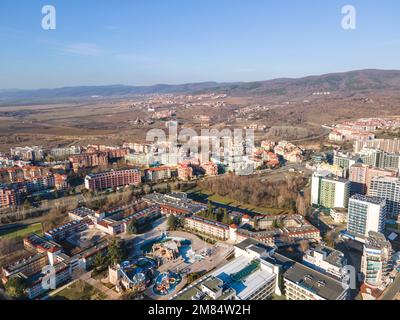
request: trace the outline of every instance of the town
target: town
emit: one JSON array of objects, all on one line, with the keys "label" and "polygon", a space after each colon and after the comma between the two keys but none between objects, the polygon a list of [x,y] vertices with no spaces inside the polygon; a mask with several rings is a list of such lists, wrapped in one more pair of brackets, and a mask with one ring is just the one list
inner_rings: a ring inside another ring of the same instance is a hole
[{"label": "town", "polygon": [[[3,293],[7,298],[56,299],[247,300],[350,300],[398,299],[400,286],[400,139],[378,137],[400,129],[400,118],[391,117],[363,119],[326,126],[331,131],[319,148],[282,141],[263,140],[250,148],[245,140],[236,145],[233,139],[220,149],[220,156],[185,149],[178,163],[169,162],[158,143],[127,142],[120,146],[94,145],[80,146],[76,145],[47,149],[39,146],[15,147],[0,156],[0,237]],[[242,172],[243,164],[251,167],[251,171]],[[246,187],[240,183],[246,178]]]}]

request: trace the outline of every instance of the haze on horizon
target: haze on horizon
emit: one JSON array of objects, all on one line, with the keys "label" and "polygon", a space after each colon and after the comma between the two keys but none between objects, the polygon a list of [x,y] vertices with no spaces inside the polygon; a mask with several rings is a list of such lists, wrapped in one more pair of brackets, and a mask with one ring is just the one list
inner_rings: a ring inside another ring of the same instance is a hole
[{"label": "haze on horizon", "polygon": [[223,82],[254,81],[286,77],[295,78],[312,75],[361,69],[400,69],[399,53],[400,49],[398,9],[400,4],[397,0],[355,0],[350,2],[357,10],[357,30],[344,30],[341,26],[342,15],[341,9],[347,2],[336,0],[329,1],[309,0],[306,4],[291,0],[274,1],[252,0],[246,2],[238,0],[196,0],[190,1],[164,0],[121,0],[117,5],[109,1],[51,0],[57,11],[57,29],[45,31],[41,27],[43,1],[33,0],[28,2],[4,0],[0,4],[0,34],[3,44],[0,53],[0,89],[23,89],[52,88],[69,86],[122,84],[140,86],[160,83],[175,84],[211,81]]}]

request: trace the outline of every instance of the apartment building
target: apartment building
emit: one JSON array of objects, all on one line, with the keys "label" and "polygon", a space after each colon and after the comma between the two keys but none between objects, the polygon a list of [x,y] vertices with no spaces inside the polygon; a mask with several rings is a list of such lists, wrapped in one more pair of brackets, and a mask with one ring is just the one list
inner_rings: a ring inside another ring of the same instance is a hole
[{"label": "apartment building", "polygon": [[391,169],[400,170],[400,154],[392,154],[379,149],[365,148],[359,152],[360,157],[363,163],[371,166],[383,169]]},{"label": "apartment building", "polygon": [[375,140],[363,141],[355,141],[353,150],[355,153],[359,153],[362,149],[366,148],[370,148],[379,149],[385,152],[392,153],[400,153],[400,139],[373,139]]},{"label": "apartment building", "polygon": [[108,163],[108,154],[103,152],[95,152],[93,153],[85,153],[71,156],[69,159],[72,165],[74,171],[77,172],[81,169],[85,168],[89,168],[99,166],[106,166]]},{"label": "apartment building", "polygon": [[34,147],[21,147],[11,148],[10,152],[12,156],[21,159],[21,160],[35,162],[40,161],[44,159],[45,152],[44,152],[43,148],[36,146],[32,146]]},{"label": "apartment building", "polygon": [[90,174],[85,177],[85,188],[88,190],[95,191],[131,185],[138,186],[141,182],[141,172],[137,169],[130,169],[126,170],[118,170],[106,172],[95,174]]},{"label": "apartment building", "polygon": [[351,183],[351,195],[356,194],[367,194],[371,186],[372,178],[377,177],[394,177],[398,176],[398,170],[386,169],[377,168],[366,164],[356,164],[351,166],[349,170],[349,179]]},{"label": "apartment building", "polygon": [[350,234],[356,236],[362,243],[368,235],[370,231],[383,232],[385,228],[385,223],[387,212],[387,205],[385,199],[381,198],[359,195],[355,195],[350,198],[348,212],[348,221],[347,230]]},{"label": "apartment building", "polygon": [[212,162],[205,162],[207,163],[203,163],[199,166],[204,170],[205,175],[209,176],[218,175],[218,165]]},{"label": "apartment building", "polygon": [[315,205],[319,205],[328,208],[347,208],[350,192],[350,182],[347,180],[342,178],[336,177],[325,171],[318,171],[313,174],[312,179],[311,200],[311,204]]},{"label": "apartment building", "polygon": [[337,279],[341,279],[343,275],[343,269],[347,263],[347,261],[343,253],[337,250],[330,248],[326,246],[318,245],[317,247],[311,248],[306,251],[303,257],[303,264],[304,264],[318,271],[332,276]]},{"label": "apartment building", "polygon": [[178,176],[179,179],[185,181],[191,180],[193,176],[193,168],[188,164],[184,164],[180,163],[177,168]]},{"label": "apartment building", "polygon": [[398,219],[400,212],[400,179],[395,177],[374,177],[371,181],[371,186],[368,191],[368,195],[382,198],[386,200],[387,204],[387,209],[389,217],[394,219]]},{"label": "apartment building", "polygon": [[349,154],[338,153],[338,152],[334,154],[333,163],[334,165],[343,169],[347,170],[353,165],[359,162],[360,162],[360,158],[356,156],[353,156]]},{"label": "apartment building", "polygon": [[38,177],[34,177],[30,179],[25,181],[24,183],[26,186],[28,193],[32,193],[45,190],[54,188],[55,186],[55,178],[53,174],[50,174]]},{"label": "apartment building", "polygon": [[384,288],[387,283],[389,273],[393,269],[392,258],[393,251],[390,242],[386,240],[385,236],[383,234],[371,231],[368,236],[364,245],[361,267],[361,271],[364,276],[364,283],[369,287]]},{"label": "apartment building", "polygon": [[349,288],[341,282],[329,276],[319,272],[311,268],[299,263],[295,263],[283,275],[285,291],[285,295],[288,300],[345,300],[348,298]]},{"label": "apartment building", "polygon": [[203,211],[207,210],[207,206],[203,204],[193,201],[187,198],[187,194],[179,192],[173,192],[168,194],[163,194],[155,193],[147,195],[142,198],[144,201],[150,205],[158,205],[160,208],[162,214],[167,215],[173,214],[186,216],[187,215],[194,215]]},{"label": "apartment building", "polygon": [[228,225],[211,220],[210,220],[194,215],[190,217],[186,217],[184,223],[185,228],[192,230],[223,240],[228,240],[230,236],[230,229]]},{"label": "apartment building", "polygon": [[167,179],[170,179],[172,175],[172,171],[170,167],[164,166],[162,167],[158,167],[152,168],[145,170],[145,180],[147,181],[154,182]]},{"label": "apartment building", "polygon": [[8,184],[4,185],[0,184],[0,208],[3,208],[17,206],[21,204],[27,191],[26,187],[16,184]]},{"label": "apartment building", "polygon": [[45,237],[50,240],[56,241],[61,241],[77,233],[85,230],[88,228],[87,221],[85,220],[74,220],[69,222],[52,229],[45,232]]}]

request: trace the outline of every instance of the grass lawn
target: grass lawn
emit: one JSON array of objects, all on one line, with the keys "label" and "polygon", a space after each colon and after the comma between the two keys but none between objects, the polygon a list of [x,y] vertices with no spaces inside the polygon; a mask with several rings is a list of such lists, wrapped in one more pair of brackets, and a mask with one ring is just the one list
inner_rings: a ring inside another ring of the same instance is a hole
[{"label": "grass lawn", "polygon": [[41,223],[38,223],[34,224],[17,227],[12,229],[2,230],[0,232],[0,237],[9,238],[22,238],[32,233],[36,233],[40,235],[42,235],[42,230]]},{"label": "grass lawn", "polygon": [[282,209],[271,208],[259,207],[252,205],[248,204],[244,204],[232,199],[214,194],[211,193],[203,190],[199,190],[198,188],[190,191],[188,191],[196,194],[200,196],[206,196],[208,201],[209,200],[215,202],[220,203],[224,205],[228,205],[235,208],[245,209],[250,210],[254,212],[266,215],[278,215],[286,213],[286,211]]},{"label": "grass lawn", "polygon": [[53,300],[102,300],[106,299],[106,295],[97,289],[82,280],[80,280],[75,282],[71,285],[67,287],[50,298]]}]

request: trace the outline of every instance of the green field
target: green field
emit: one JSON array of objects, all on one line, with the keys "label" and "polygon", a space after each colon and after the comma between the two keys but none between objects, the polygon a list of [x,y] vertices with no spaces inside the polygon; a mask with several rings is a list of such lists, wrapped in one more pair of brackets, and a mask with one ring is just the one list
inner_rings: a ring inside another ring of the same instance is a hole
[{"label": "green field", "polygon": [[2,230],[0,230],[0,238],[9,238],[7,239],[14,238],[22,238],[32,233],[36,233],[40,235],[42,235],[42,228],[41,223],[38,223],[29,225],[24,226],[20,226],[12,229]]},{"label": "green field", "polygon": [[106,299],[106,295],[84,281],[83,280],[79,280],[70,285],[64,289],[60,291],[53,296],[51,296],[51,300],[102,300]]},{"label": "green field", "polygon": [[246,209],[260,214],[269,215],[278,215],[286,213],[286,211],[282,209],[271,208],[259,207],[248,204],[244,204],[227,197],[220,196],[215,194],[213,194],[204,190],[199,190],[199,188],[188,191],[200,196],[206,196],[207,200],[226,205],[230,206],[234,208]]}]

